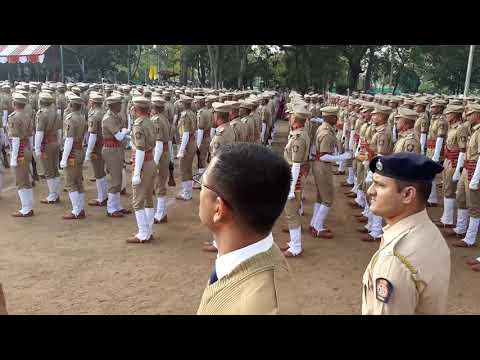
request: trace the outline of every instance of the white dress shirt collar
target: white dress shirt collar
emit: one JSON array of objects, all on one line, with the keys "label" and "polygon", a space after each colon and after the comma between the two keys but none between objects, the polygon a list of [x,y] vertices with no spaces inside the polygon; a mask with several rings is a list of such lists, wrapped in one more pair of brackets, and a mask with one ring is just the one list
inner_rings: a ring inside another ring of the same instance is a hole
[{"label": "white dress shirt collar", "polygon": [[273,243],[273,237],[271,232],[267,237],[255,243],[250,245],[225,254],[217,257],[215,264],[215,268],[218,280],[227,275],[231,272],[239,265],[243,262],[252,257],[260,253],[268,251],[272,247]]}]

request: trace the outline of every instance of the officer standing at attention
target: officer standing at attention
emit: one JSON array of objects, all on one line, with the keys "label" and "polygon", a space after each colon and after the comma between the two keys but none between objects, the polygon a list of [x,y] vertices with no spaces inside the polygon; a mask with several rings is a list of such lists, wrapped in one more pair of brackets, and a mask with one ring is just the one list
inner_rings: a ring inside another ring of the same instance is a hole
[{"label": "officer standing at attention", "polygon": [[25,107],[28,101],[26,97],[18,93],[13,93],[12,96],[14,111],[8,116],[8,136],[11,141],[11,152],[10,167],[14,168],[15,180],[18,193],[22,206],[20,210],[12,214],[13,217],[30,217],[34,215],[33,208],[33,191],[29,171],[29,167],[32,157],[32,153],[31,144],[33,143],[32,134],[32,123],[30,117],[25,112]]},{"label": "officer standing at attention", "polygon": [[87,203],[91,206],[107,206],[107,199],[108,187],[105,170],[105,161],[104,161],[101,153],[103,144],[102,125],[102,120],[104,116],[103,103],[104,101],[103,96],[97,93],[91,93],[89,97],[91,108],[88,114],[88,128],[89,136],[85,159],[91,162],[93,171],[95,177],[97,192],[97,199],[92,199]]},{"label": "officer standing at attention", "polygon": [[373,173],[373,183],[368,190],[368,194],[371,198],[371,210],[375,215],[382,216],[388,224],[385,228],[379,249],[373,256],[363,276],[362,315],[396,314],[408,315],[417,314],[444,314],[447,309],[447,301],[450,279],[450,250],[439,230],[431,221],[426,211],[426,205],[434,177],[443,170],[442,166],[422,155],[411,153],[398,153],[386,156],[375,157],[368,166]]},{"label": "officer standing at attention", "polygon": [[52,96],[44,91],[39,94],[39,100],[40,108],[36,115],[35,151],[37,158],[42,161],[49,193],[47,198],[41,200],[41,203],[48,204],[59,203],[60,176],[58,169],[60,150],[58,135],[58,124],[55,110],[51,106],[54,100]]},{"label": "officer standing at attention", "polygon": [[63,219],[68,220],[85,218],[84,203],[85,193],[83,183],[83,166],[84,158],[83,145],[84,135],[87,129],[87,124],[81,110],[84,105],[83,99],[73,94],[70,98],[70,104],[72,108],[72,112],[68,114],[65,120],[65,139],[63,155],[59,166],[66,171],[66,188],[69,194],[72,206],[72,210],[70,214],[63,216]]},{"label": "officer standing at attention", "polygon": [[132,153],[132,161],[134,165],[132,177],[133,198],[132,201],[138,228],[138,232],[131,238],[127,239],[127,243],[143,243],[153,240],[153,227],[155,211],[153,197],[155,174],[155,166],[153,154],[153,150],[156,144],[155,131],[155,127],[149,117],[150,100],[142,96],[135,96],[132,100],[135,109],[136,115],[135,121],[132,128],[133,132],[132,140],[133,144]]}]

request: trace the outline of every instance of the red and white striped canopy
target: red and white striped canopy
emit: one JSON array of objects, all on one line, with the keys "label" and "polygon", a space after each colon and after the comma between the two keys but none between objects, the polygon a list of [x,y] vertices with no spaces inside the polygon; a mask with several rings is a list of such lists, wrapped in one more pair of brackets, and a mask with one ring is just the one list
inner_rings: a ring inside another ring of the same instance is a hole
[{"label": "red and white striped canopy", "polygon": [[45,53],[51,45],[0,45],[0,63],[33,63],[43,63],[44,59]]}]

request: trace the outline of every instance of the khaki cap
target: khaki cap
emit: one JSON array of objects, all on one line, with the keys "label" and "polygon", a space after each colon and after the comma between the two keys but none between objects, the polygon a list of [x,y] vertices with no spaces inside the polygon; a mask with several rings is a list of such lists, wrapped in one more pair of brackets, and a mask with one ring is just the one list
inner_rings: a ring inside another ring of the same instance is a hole
[{"label": "khaki cap", "polygon": [[205,101],[208,102],[213,102],[217,100],[218,98],[217,96],[213,95],[209,95],[207,96]]},{"label": "khaki cap", "polygon": [[232,108],[229,104],[217,102],[213,102],[212,106],[215,112],[221,112],[228,113],[230,112]]},{"label": "khaki cap", "polygon": [[132,102],[133,102],[135,106],[138,106],[142,108],[148,108],[150,105],[150,100],[143,96],[136,96],[132,98]]},{"label": "khaki cap", "polygon": [[74,94],[70,96],[69,99],[70,102],[76,104],[80,104],[80,105],[84,104],[84,102],[82,98],[75,94]]},{"label": "khaki cap", "polygon": [[181,96],[180,94],[180,101],[184,103],[189,103],[193,101],[193,98],[190,97],[182,94]]},{"label": "khaki cap", "polygon": [[238,101],[227,101],[224,103],[228,105],[233,109],[238,109],[240,108],[240,104],[242,104]]},{"label": "khaki cap", "polygon": [[163,106],[165,104],[166,100],[163,98],[159,96],[153,96],[151,100],[152,104],[156,105],[157,106]]},{"label": "khaki cap", "polygon": [[464,112],[465,110],[465,109],[462,105],[458,105],[448,104],[445,110],[444,114],[455,113],[460,113],[460,114]]},{"label": "khaki cap", "polygon": [[447,106],[447,102],[441,99],[436,99],[432,101],[431,107],[435,107],[439,106],[443,107]]},{"label": "khaki cap", "polygon": [[15,102],[22,104],[26,104],[27,102],[27,98],[22,94],[18,92],[14,92],[12,95],[12,100]]},{"label": "khaki cap", "polygon": [[416,99],[415,100],[415,105],[420,105],[427,106],[429,104],[426,98],[418,98]]},{"label": "khaki cap", "polygon": [[388,115],[392,112],[392,108],[391,108],[387,106],[377,105],[372,112],[372,114],[380,113]]},{"label": "khaki cap", "polygon": [[362,113],[365,113],[369,111],[373,111],[376,105],[370,102],[363,102],[361,110]]},{"label": "khaki cap", "polygon": [[205,96],[194,96],[194,100],[199,102],[201,101],[205,101]]},{"label": "khaki cap", "polygon": [[331,116],[335,115],[336,116],[338,114],[339,108],[335,106],[327,106],[320,109],[321,113],[322,111],[322,116]]},{"label": "khaki cap", "polygon": [[480,113],[480,104],[475,103],[471,103],[468,107],[468,111],[467,109],[465,116],[466,114],[467,116],[473,113]]},{"label": "khaki cap", "polygon": [[122,99],[120,96],[116,95],[112,95],[112,96],[107,97],[106,101],[107,103],[107,105],[116,104],[114,103],[119,103],[123,100]]},{"label": "khaki cap", "polygon": [[394,117],[397,118],[403,118],[414,121],[417,119],[418,115],[416,112],[416,111],[406,108],[401,107],[403,108],[399,108],[398,114]]},{"label": "khaki cap", "polygon": [[104,99],[101,95],[95,92],[91,92],[89,96],[89,100],[92,101],[96,103],[103,103]]},{"label": "khaki cap", "polygon": [[39,95],[39,100],[43,102],[46,102],[50,103],[54,101],[54,99],[51,94],[45,92],[41,92]]},{"label": "khaki cap", "polygon": [[297,117],[301,119],[307,119],[311,117],[312,115],[310,111],[308,109],[306,105],[307,104],[295,104],[297,105],[293,105],[290,111],[290,113],[293,113],[295,117]]},{"label": "khaki cap", "polygon": [[244,100],[240,102],[240,108],[253,109],[255,105],[250,101],[248,100]]}]

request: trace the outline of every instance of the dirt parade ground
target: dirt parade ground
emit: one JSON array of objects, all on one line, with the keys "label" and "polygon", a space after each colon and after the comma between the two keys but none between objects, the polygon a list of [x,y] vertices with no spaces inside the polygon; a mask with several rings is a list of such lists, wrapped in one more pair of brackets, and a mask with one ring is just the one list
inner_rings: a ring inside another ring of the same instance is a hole
[{"label": "dirt parade ground", "polygon": [[[195,189],[192,202],[183,202],[174,199],[180,185],[178,166],[175,171],[177,188],[168,188],[168,223],[155,225],[155,240],[149,244],[126,244],[125,240],[137,231],[134,214],[118,219],[108,218],[104,207],[86,206],[86,219],[66,221],[60,218],[71,209],[67,193],[62,192],[60,204],[44,205],[39,200],[48,194],[45,180],[40,181],[34,189],[35,202],[33,218],[14,218],[9,215],[20,208],[11,170],[6,170],[4,189],[0,203],[0,281],[3,285],[9,314],[195,314],[216,255],[201,251],[202,243],[211,238],[207,229],[202,226],[198,217],[199,191]],[[334,234],[334,239],[313,238],[307,230],[311,218],[315,189],[311,173],[305,185],[306,207],[303,219],[303,255],[289,260],[295,276],[299,303],[303,314],[361,314],[361,284],[363,272],[379,243],[362,243],[356,229],[360,224],[355,221],[340,184],[344,177],[335,176],[336,191],[335,202],[327,223]],[[451,247],[452,267],[448,314],[480,314],[480,275],[471,271],[465,264],[466,257],[480,254],[480,249],[475,247],[468,249]],[[91,165],[87,162],[84,166],[86,201],[96,197],[95,183],[88,180],[92,177]],[[274,238],[279,245],[288,241],[288,235],[280,230],[285,221],[281,216],[274,228]],[[121,198],[123,207],[131,208],[131,189],[129,185],[127,195]],[[428,209],[431,215],[438,219],[443,208]],[[282,122],[280,135],[286,135],[287,124]]]}]

